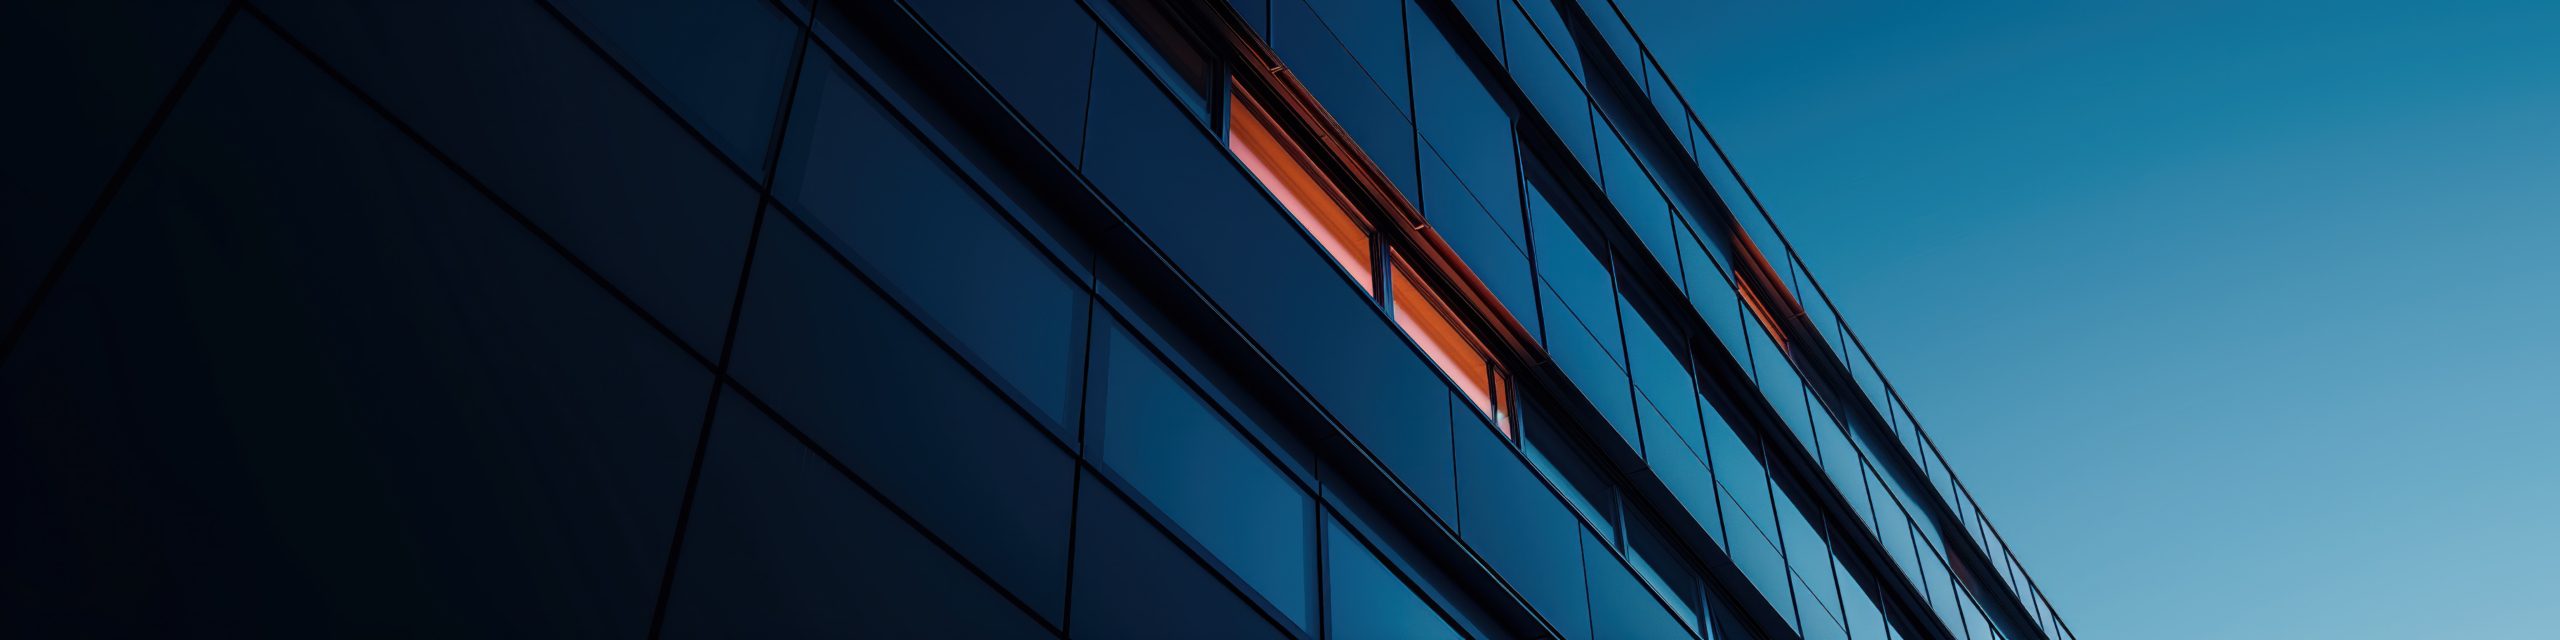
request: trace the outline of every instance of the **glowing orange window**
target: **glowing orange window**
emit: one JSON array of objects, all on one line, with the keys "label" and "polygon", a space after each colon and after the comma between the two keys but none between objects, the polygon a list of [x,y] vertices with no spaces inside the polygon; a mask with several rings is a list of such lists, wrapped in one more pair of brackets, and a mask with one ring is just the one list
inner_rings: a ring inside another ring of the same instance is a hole
[{"label": "glowing orange window", "polygon": [[1338,191],[1314,167],[1299,147],[1285,139],[1266,113],[1239,95],[1230,100],[1228,139],[1229,148],[1298,221],[1364,289],[1374,295],[1374,271],[1369,228],[1345,204]]},{"label": "glowing orange window", "polygon": [[1507,438],[1510,434],[1502,375],[1477,342],[1442,301],[1422,284],[1417,276],[1399,258],[1394,265],[1390,304],[1394,321],[1418,344],[1433,363],[1453,380],[1468,400],[1493,419],[1497,429]]}]

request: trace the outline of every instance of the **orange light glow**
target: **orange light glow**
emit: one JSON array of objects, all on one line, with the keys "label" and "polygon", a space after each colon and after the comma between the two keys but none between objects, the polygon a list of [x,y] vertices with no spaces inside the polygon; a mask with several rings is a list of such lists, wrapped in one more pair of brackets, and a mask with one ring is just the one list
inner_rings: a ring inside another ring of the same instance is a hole
[{"label": "orange light glow", "polygon": [[1370,237],[1368,228],[1347,209],[1337,191],[1315,170],[1296,146],[1283,139],[1266,115],[1239,96],[1230,98],[1228,137],[1229,148],[1297,220],[1366,291],[1374,295]]},{"label": "orange light glow", "polygon": [[1493,419],[1497,429],[1506,437],[1510,435],[1500,373],[1445,305],[1419,282],[1417,276],[1400,261],[1395,262],[1391,286],[1393,318],[1441,370],[1451,377],[1468,400]]},{"label": "orange light glow", "polygon": [[1787,346],[1785,334],[1781,331],[1774,318],[1759,300],[1748,283],[1737,280],[1737,289],[1740,297],[1767,334],[1782,352]]}]

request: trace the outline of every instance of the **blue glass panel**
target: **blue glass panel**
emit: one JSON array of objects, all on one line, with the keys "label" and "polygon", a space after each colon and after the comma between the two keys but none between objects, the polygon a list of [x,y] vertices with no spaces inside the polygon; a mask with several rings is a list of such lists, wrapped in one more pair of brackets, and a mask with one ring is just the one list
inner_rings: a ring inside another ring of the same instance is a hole
[{"label": "blue glass panel", "polygon": [[1756,320],[1745,326],[1750,343],[1751,357],[1749,365],[1755,373],[1756,386],[1790,429],[1810,447],[1808,427],[1810,398],[1787,355],[1776,346]]},{"label": "blue glass panel", "polygon": [[1845,568],[1837,568],[1840,572],[1841,606],[1840,612],[1851,638],[1866,639],[1870,638],[1879,639],[1887,638],[1888,624],[1883,613],[1867,595],[1866,589],[1853,579]]},{"label": "blue glass panel", "polygon": [[[1449,31],[1455,33],[1468,34],[1485,45],[1498,60],[1503,55],[1503,42],[1501,18],[1503,11],[1502,5],[1508,0],[1455,0],[1451,3],[1458,7],[1464,23]],[[1417,21],[1421,18],[1408,18]]]},{"label": "blue glass panel", "polygon": [[1618,138],[1603,124],[1600,146],[1604,165],[1602,174],[1608,196],[1619,213],[1664,273],[1679,273],[1677,240],[1673,236],[1672,211],[1662,192]]},{"label": "blue glass panel", "polygon": [[1567,69],[1543,40],[1519,27],[1525,19],[1514,9],[1506,13],[1506,56],[1514,81],[1572,154],[1588,169],[1596,150],[1590,101]]},{"label": "blue glass panel", "polygon": [[1644,587],[1625,565],[1607,551],[1606,543],[1586,534],[1582,542],[1584,560],[1589,576],[1589,597],[1592,609],[1592,637],[1596,640],[1666,640],[1690,637],[1688,633],[1673,616],[1665,603]]},{"label": "blue glass panel", "polygon": [[664,615],[666,638],[717,637],[811,638],[848,636],[1006,638],[1050,637],[1048,632],[960,563],[861,490],[738,395],[722,397],[688,526],[683,555]]},{"label": "blue glass panel", "polygon": [[1239,15],[1243,17],[1251,29],[1266,42],[1272,37],[1269,28],[1270,0],[1226,0],[1227,4]]},{"label": "blue glass panel", "polygon": [[1429,154],[1425,179],[1425,212],[1436,233],[1459,253],[1469,270],[1491,290],[1509,313],[1533,333],[1537,331],[1538,321],[1532,273],[1525,251],[1457,180],[1437,154]]},{"label": "blue glass panel", "polygon": [[1737,515],[1731,509],[1764,524],[1774,522],[1767,490],[1767,479],[1764,467],[1735,430],[1720,424],[1711,424],[1706,429],[1708,437],[1707,449],[1712,467],[1719,483],[1727,489],[1729,496],[1725,506],[1730,511],[1726,514],[1728,534],[1737,527],[1730,521]]},{"label": "blue glass panel", "polygon": [[1573,54],[1577,49],[1572,36],[1564,23],[1555,0],[1510,0],[1509,4],[1526,12],[1524,23],[1506,24],[1507,34],[1524,37],[1543,37],[1555,51],[1563,52],[1578,77],[1580,73],[1579,57]]},{"label": "blue glass panel", "polygon": [[1713,257],[1686,225],[1680,225],[1674,233],[1681,238],[1681,258],[1684,274],[1684,283],[1689,301],[1713,332],[1712,341],[1719,346],[1711,349],[1704,346],[1708,338],[1702,338],[1701,353],[1714,353],[1715,349],[1720,349],[1735,362],[1748,365],[1748,345],[1744,340],[1747,335],[1744,323],[1749,322],[1737,291]]},{"label": "blue glass panel", "polygon": [[1328,635],[1332,640],[1427,640],[1435,638],[1458,640],[1464,637],[1448,625],[1422,598],[1403,582],[1376,556],[1337,522],[1326,520],[1326,530]]},{"label": "blue glass panel", "polygon": [[1528,202],[1532,237],[1532,259],[1539,276],[1555,289],[1566,306],[1598,337],[1613,360],[1621,357],[1614,290],[1607,262],[1587,244],[1536,189],[1530,189]]},{"label": "blue glass panel", "polygon": [[[1642,426],[1636,415],[1629,376],[1601,343],[1602,338],[1593,335],[1567,311],[1548,317],[1548,351],[1557,365],[1632,447],[1641,445],[1638,430]],[[1551,305],[1556,298],[1552,287],[1546,289]]]},{"label": "blue glass panel", "polygon": [[1102,461],[1160,511],[1301,627],[1313,628],[1314,508],[1312,500],[1252,444],[1122,328],[1113,325],[1097,369],[1104,372],[1102,398],[1093,417],[1100,426],[1093,436]]},{"label": "blue glass panel", "polygon": [[1413,51],[1416,121],[1427,148],[1437,149],[1457,176],[1493,216],[1515,242],[1525,242],[1519,203],[1519,182],[1510,117],[1479,78],[1417,7],[1408,20]]},{"label": "blue glass panel", "polygon": [[1783,495],[1777,509],[1780,540],[1796,579],[1800,612],[1808,627],[1820,626],[1815,621],[1837,628],[1835,586],[1831,570],[1831,558],[1828,544],[1820,531],[1812,527],[1796,506]]},{"label": "blue glass panel", "polygon": [[481,636],[644,636],[712,383],[708,370],[267,30],[242,19],[226,37],[133,172],[0,371],[0,464],[13,479],[0,513],[9,530],[0,560],[13,580],[43,578],[6,596],[9,635],[24,637],[154,637],[194,630],[249,637]]},{"label": "blue glass panel", "polygon": [[1652,90],[1658,88],[1648,83],[1648,66],[1643,57],[1644,53],[1635,35],[1612,7],[1602,5],[1585,14],[1590,18],[1589,22],[1601,36],[1601,41],[1606,43],[1606,47],[1585,47],[1587,58],[1583,61],[1586,69],[1609,65],[1618,65],[1628,73],[1640,89]]},{"label": "blue glass panel", "polygon": [[1626,534],[1626,556],[1638,576],[1647,582],[1682,623],[1693,629],[1697,627],[1702,606],[1703,582],[1695,563],[1650,520],[1631,521]]},{"label": "blue glass panel", "polygon": [[1406,96],[1406,48],[1404,26],[1406,0],[1272,0],[1285,11],[1290,4],[1303,3],[1312,8],[1315,14],[1367,73],[1400,107],[1409,103]]},{"label": "blue glass panel", "polygon": [[1022,393],[1070,440],[1082,361],[1084,292],[1040,249],[1023,236],[971,186],[832,64],[816,63],[807,67],[775,194],[899,298],[914,304],[930,321],[995,370],[1005,383]]},{"label": "blue glass panel", "polygon": [[1448,388],[1395,332],[1356,285],[1348,281],[1278,205],[1253,184],[1236,162],[1186,119],[1125,57],[1107,58],[1097,85],[1093,137],[1113,143],[1096,147],[1086,166],[1087,174],[1131,222],[1230,315],[1412,489],[1439,508],[1454,503],[1455,492],[1450,463]]},{"label": "blue glass panel", "polygon": [[258,7],[342,73],[703,353],[717,352],[729,318],[758,195],[746,178],[692,136],[537,3],[516,2],[416,2],[354,3],[332,0],[272,0]]},{"label": "blue glass panel", "polygon": [[1539,612],[1569,638],[1588,639],[1589,611],[1584,588],[1579,540],[1583,531],[1565,505],[1541,483],[1502,440],[1490,433],[1462,430],[1458,435],[1459,474],[1467,480],[1460,485],[1461,531],[1467,543]]},{"label": "blue glass panel", "polygon": [[836,457],[1042,613],[1056,618],[1064,603],[1066,544],[1072,462],[1064,449],[1031,420],[826,253],[815,239],[778,219],[767,220],[737,333],[732,372],[746,387]]},{"label": "blue glass panel", "polygon": [[[1720,500],[1713,477],[1697,445],[1668,430],[1647,429],[1645,433],[1647,461],[1650,468],[1686,510],[1686,516],[1701,524],[1710,534],[1720,536]],[[1674,517],[1685,514],[1670,514]]]},{"label": "blue glass panel", "polygon": [[[1310,90],[1328,114],[1346,130],[1361,151],[1392,180],[1404,196],[1412,200],[1419,192],[1414,127],[1400,98],[1407,88],[1401,76],[1381,78],[1366,71],[1312,10],[1300,0],[1274,0],[1274,48],[1293,76]],[[1391,27],[1385,33],[1400,47],[1401,30]],[[1379,0],[1360,1],[1383,4]]]},{"label": "blue glass panel", "polygon": [[1726,552],[1735,565],[1757,591],[1782,615],[1787,615],[1792,622],[1795,609],[1791,579],[1783,556],[1774,542],[1758,529],[1744,526],[1748,522],[1730,518],[1727,523],[1729,530]]},{"label": "blue glass panel", "polygon": [[1556,423],[1544,410],[1524,404],[1522,410],[1523,452],[1525,457],[1560,489],[1569,503],[1597,527],[1613,536],[1618,521],[1617,487],[1606,480],[1596,461],[1564,431],[1568,426]]},{"label": "blue glass panel", "polygon": [[1650,404],[1670,420],[1668,427],[1694,440],[1699,431],[1696,407],[1696,393],[1689,370],[1664,339],[1655,334],[1650,324],[1621,298],[1621,304],[1630,373],[1640,392],[1640,403]]},{"label": "blue glass panel", "polygon": [[799,32],[798,26],[770,3],[729,0],[559,0],[556,4],[586,32],[721,147],[735,163],[752,171],[762,170]]},{"label": "blue glass panel", "polygon": [[1280,639],[1289,637],[1208,570],[1192,560],[1178,545],[1155,528],[1132,506],[1098,484],[1099,480],[1087,475],[1079,479],[1086,484],[1078,510],[1073,613],[1068,635],[1081,638],[1187,638]]},{"label": "blue glass panel", "polygon": [[1070,159],[1080,155],[1097,26],[1077,3],[1049,0],[973,0],[969,2],[920,2],[907,4],[1040,133]]}]

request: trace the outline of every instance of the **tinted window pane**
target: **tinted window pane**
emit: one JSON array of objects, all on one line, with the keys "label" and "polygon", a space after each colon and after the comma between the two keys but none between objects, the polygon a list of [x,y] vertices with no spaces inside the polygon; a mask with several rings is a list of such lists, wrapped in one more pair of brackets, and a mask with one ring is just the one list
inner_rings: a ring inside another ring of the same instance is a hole
[{"label": "tinted window pane", "polygon": [[740,321],[731,372],[790,423],[808,433],[820,445],[1041,612],[1054,618],[1063,613],[1068,522],[1073,464],[1067,453],[1025,414],[1006,401],[824,251],[817,241],[777,218],[768,220]]},{"label": "tinted window pane", "polygon": [[[1274,47],[1293,75],[1308,88],[1330,116],[1340,124],[1366,156],[1380,168],[1409,200],[1419,193],[1413,124],[1390,93],[1401,94],[1405,85],[1399,77],[1394,85],[1384,85],[1359,65],[1304,3],[1292,0],[1274,0]],[[1389,30],[1390,38],[1401,30]]]},{"label": "tinted window pane", "polygon": [[676,638],[738,636],[808,638],[859,636],[1005,638],[1051,637],[1034,620],[1002,599],[995,587],[977,577],[734,393],[722,398],[685,538],[685,548],[665,616],[665,635]]},{"label": "tinted window pane", "polygon": [[1616,490],[1590,456],[1563,431],[1567,426],[1556,423],[1541,410],[1528,409],[1523,412],[1525,456],[1562,489],[1570,502],[1604,532],[1614,531],[1618,516]]},{"label": "tinted window pane", "polygon": [[1651,520],[1638,520],[1630,523],[1626,534],[1628,557],[1642,577],[1652,583],[1656,591],[1669,598],[1676,607],[1675,614],[1694,627],[1701,605],[1702,582],[1694,563]]},{"label": "tinted window pane", "polygon": [[[1145,520],[1137,510],[1100,486],[1085,486],[1077,520],[1077,570],[1074,575],[1075,611],[1068,635],[1081,638],[1188,638],[1279,639],[1288,637]],[[1096,484],[1097,479],[1087,476],[1080,481]]]},{"label": "tinted window pane", "polygon": [[769,3],[728,0],[564,0],[558,3],[585,31],[701,129],[738,164],[754,172],[761,172],[799,28]]},{"label": "tinted window pane", "polygon": [[1328,520],[1326,524],[1328,633],[1333,640],[1426,640],[1434,638],[1458,639],[1463,637],[1448,625],[1421,597],[1405,584],[1374,554],[1338,523]]},{"label": "tinted window pane", "polygon": [[1069,158],[1079,157],[1097,27],[1077,3],[1048,0],[975,0],[968,2],[921,2],[908,4],[1015,109]]},{"label": "tinted window pane", "polygon": [[[1520,220],[1510,118],[1440,32],[1416,7],[1410,14],[1408,29],[1412,38],[1417,124],[1427,147],[1436,149],[1465,187],[1482,203],[1515,242],[1525,239]],[[1426,153],[1424,161],[1428,173],[1431,154]]]},{"label": "tinted window pane", "polygon": [[1026,395],[1051,422],[1064,426],[1074,414],[1077,374],[1081,367],[1083,292],[982,196],[879,106],[876,99],[821,57],[807,68],[776,193],[876,278],[953,336],[976,357],[990,363],[1005,382]]},{"label": "tinted window pane", "polygon": [[1477,278],[1485,284],[1513,317],[1535,334],[1538,324],[1530,266],[1524,250],[1486,211],[1475,197],[1464,188],[1435,153],[1426,164],[1426,214],[1434,231],[1457,252]]},{"label": "tinted window pane", "polygon": [[1304,627],[1312,628],[1313,502],[1223,417],[1122,329],[1114,326],[1107,340],[1103,399],[1097,409],[1101,425],[1096,446],[1109,467],[1263,596]]},{"label": "tinted window pane", "polygon": [[1607,340],[1602,344],[1613,359],[1618,355],[1616,305],[1608,263],[1567,224],[1561,214],[1537,188],[1529,191],[1529,214],[1533,244],[1532,256],[1539,275],[1560,294],[1565,305],[1596,335]]},{"label": "tinted window pane", "polygon": [[1642,640],[1687,638],[1688,634],[1678,623],[1665,603],[1641,584],[1625,565],[1606,551],[1605,542],[1586,536],[1584,540],[1585,560],[1590,576],[1589,596],[1592,603],[1593,637],[1599,640]]},{"label": "tinted window pane", "polygon": [[1303,1],[1312,8],[1323,24],[1350,52],[1362,69],[1400,105],[1405,104],[1406,70],[1404,32],[1404,0],[1273,0],[1283,7]]},{"label": "tinted window pane", "polygon": [[[1637,446],[1642,442],[1638,436],[1639,423],[1634,412],[1632,387],[1626,372],[1602,345],[1602,337],[1596,336],[1568,314],[1551,315],[1547,324],[1549,353],[1555,362],[1631,446]],[[1554,288],[1548,288],[1550,304],[1555,303]]]},{"label": "tinted window pane", "polygon": [[1458,433],[1459,476],[1467,479],[1459,487],[1462,535],[1495,571],[1568,638],[1588,638],[1589,607],[1584,588],[1579,542],[1582,530],[1570,512],[1495,434],[1463,428]]}]

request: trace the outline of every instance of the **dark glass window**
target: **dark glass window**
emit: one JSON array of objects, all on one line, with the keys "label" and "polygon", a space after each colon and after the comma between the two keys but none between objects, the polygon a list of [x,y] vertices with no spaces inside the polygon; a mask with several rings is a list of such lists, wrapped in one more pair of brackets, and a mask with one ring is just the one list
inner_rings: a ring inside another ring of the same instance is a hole
[{"label": "dark glass window", "polygon": [[1272,461],[1125,329],[1113,324],[1104,340],[1102,391],[1094,444],[1105,464],[1276,607],[1305,628],[1313,628],[1314,508],[1312,500]]},{"label": "dark glass window", "polygon": [[1022,393],[1053,425],[1071,425],[1082,359],[1084,291],[968,182],[823,55],[814,55],[803,81],[775,192],[825,238],[972,354],[989,364],[1007,385]]},{"label": "dark glass window", "polygon": [[1393,640],[1446,638],[1452,640],[1463,638],[1421,596],[1400,580],[1381,560],[1339,523],[1326,520],[1328,635],[1332,640]]},{"label": "dark glass window", "polygon": [[1696,564],[1689,560],[1688,554],[1673,543],[1654,521],[1647,517],[1630,517],[1626,526],[1627,556],[1643,578],[1652,584],[1658,593],[1666,595],[1681,605],[1678,611],[1683,620],[1695,627],[1702,609],[1703,582]]},{"label": "dark glass window", "polygon": [[1562,427],[1538,410],[1524,410],[1523,450],[1527,458],[1560,487],[1570,503],[1606,534],[1613,536],[1618,520],[1617,487],[1608,481],[1583,448],[1573,442],[1571,436],[1561,431]]},{"label": "dark glass window", "polygon": [[768,637],[812,637],[866,634],[881,637],[1034,637],[1046,634],[1034,620],[1006,602],[993,585],[980,579],[758,411],[753,404],[733,393],[721,399],[685,541],[683,561],[664,614],[668,637],[716,637],[744,634]]},{"label": "dark glass window", "polygon": [[1077,638],[1217,638],[1282,640],[1290,638],[1147,522],[1135,508],[1095,483],[1100,480],[1085,474],[1077,512],[1073,611],[1067,636]]},{"label": "dark glass window", "polygon": [[1206,102],[1217,94],[1220,73],[1217,62],[1207,54],[1209,49],[1194,39],[1190,30],[1178,23],[1179,18],[1157,4],[1158,0],[1111,0],[1118,13],[1148,46],[1137,47],[1136,55],[1168,77],[1168,83],[1184,90],[1179,96],[1194,113],[1206,116]]},{"label": "dark glass window", "polygon": [[797,25],[768,2],[704,2],[696,0],[565,0],[559,4],[579,25],[718,144],[739,165],[755,172],[763,166],[798,33]]},{"label": "dark glass window", "polygon": [[[1527,190],[1532,241],[1532,259],[1539,276],[1558,294],[1573,316],[1578,317],[1613,360],[1620,358],[1619,332],[1614,291],[1608,263],[1603,255],[1597,253],[1563,217],[1564,213],[1542,188]],[[1549,341],[1555,341],[1559,331],[1551,320],[1548,324]]]}]

